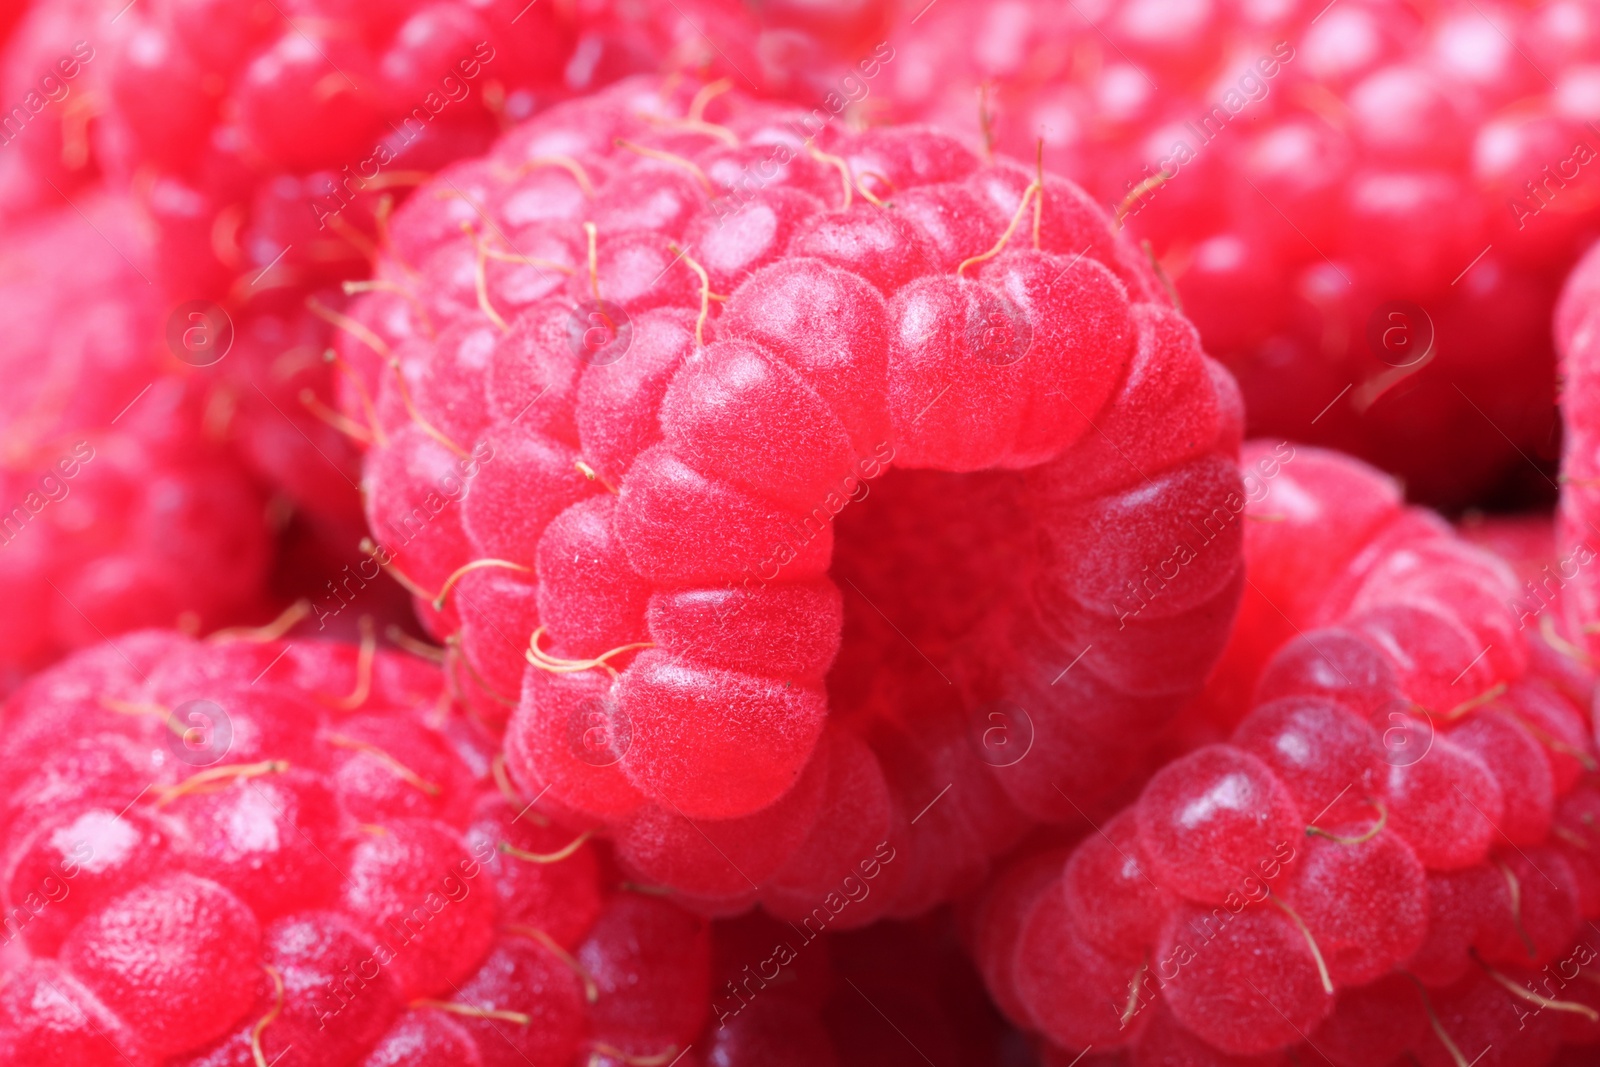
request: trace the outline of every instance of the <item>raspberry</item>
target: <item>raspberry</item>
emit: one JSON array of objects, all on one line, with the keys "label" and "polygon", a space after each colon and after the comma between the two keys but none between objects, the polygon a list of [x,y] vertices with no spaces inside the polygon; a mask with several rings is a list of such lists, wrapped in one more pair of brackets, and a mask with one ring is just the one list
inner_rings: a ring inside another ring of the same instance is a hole
[{"label": "raspberry", "polygon": [[[1191,952],[1195,955],[1184,980],[1163,988],[1164,1001],[1176,1021],[1209,1044],[1235,1054],[1257,1054],[1291,1044],[1325,1017],[1333,1005],[1323,981],[1320,962],[1295,924],[1280,911],[1260,906],[1242,911],[1223,936],[1202,948],[1190,948],[1196,932],[1215,921],[1211,910],[1188,902],[1175,908],[1155,952],[1167,960]],[[1256,990],[1272,990],[1269,997]],[[1271,1000],[1265,1012],[1263,1000]]]},{"label": "raspberry", "polygon": [[622,864],[720,914],[760,901],[798,922],[845,879],[884,878],[840,923],[916,913],[981,883],[990,860],[1036,820],[1067,821],[1140,773],[1156,732],[1211,667],[1239,589],[1238,399],[1144,263],[1075,186],[1006,160],[984,165],[956,141],[920,127],[806,135],[797,111],[744,98],[718,83],[661,88],[637,80],[548,112],[508,134],[486,159],[455,163],[395,214],[373,289],[353,304],[338,344],[344,415],[369,428],[365,481],[375,557],[409,585],[431,630],[452,646],[468,697],[485,721],[506,722],[509,767],[525,788],[615,839]]},{"label": "raspberry", "polygon": [[1316,449],[1250,441],[1243,449],[1250,518],[1245,553],[1252,592],[1206,700],[1189,714],[1232,727],[1230,739],[1181,754],[1148,780],[1136,802],[1065,852],[1045,841],[1020,850],[975,905],[974,953],[996,1001],[1017,1024],[1042,1035],[1069,1057],[1085,1048],[1126,1049],[1132,1063],[1228,1063],[1320,1058],[1353,1067],[1409,1055],[1422,1063],[1461,1064],[1491,1047],[1503,1063],[1551,1063],[1560,1044],[1600,1040],[1600,1001],[1572,977],[1594,954],[1578,933],[1600,899],[1588,813],[1597,801],[1578,766],[1594,759],[1589,717],[1594,681],[1558,629],[1517,624],[1512,568],[1464,541],[1427,511],[1403,507],[1387,478],[1358,462]]},{"label": "raspberry", "polygon": [[143,631],[85,651],[30,679],[7,703],[0,766],[7,931],[28,947],[0,989],[0,1063],[23,1064],[49,1054],[74,1065],[167,1064],[203,1067],[268,1062],[338,1065],[568,1063],[577,1057],[670,1058],[695,1041],[707,1016],[710,940],[706,923],[648,895],[614,890],[598,846],[553,825],[510,789],[487,738],[452,706],[443,673],[425,662],[374,647],[230,638],[201,643],[171,632]]},{"label": "raspberry", "polygon": [[[248,974],[262,933],[248,907],[216,882],[184,874],[153,880],[118,896],[79,924],[62,945],[58,957],[67,970],[94,990],[103,1003],[114,1006],[136,1032],[142,1046],[159,1058],[220,1038],[255,999],[247,983],[219,985],[218,980],[230,974]],[[160,946],[160,957],[151,958],[150,948]]]},{"label": "raspberry", "polygon": [[889,120],[930,122],[989,138],[1002,150],[1023,153],[1043,137],[1049,164],[1082,184],[1158,254],[1208,349],[1238,375],[1256,436],[1284,436],[1343,449],[1401,475],[1413,497],[1442,507],[1549,497],[1549,487],[1518,451],[1554,467],[1553,355],[1546,327],[1561,276],[1587,241],[1596,216],[1584,169],[1600,147],[1585,123],[1595,118],[1594,33],[1586,7],[1559,0],[1529,6],[1445,4],[1422,11],[1387,3],[1176,6],[1125,0],[1074,13],[1046,0],[1004,4],[907,5],[885,36],[897,50],[865,102]]},{"label": "raspberry", "polygon": [[1103,1007],[1126,982],[1119,961],[1103,955],[1086,942],[1068,919],[1067,905],[1062,893],[1047,891],[1039,894],[1027,911],[1015,938],[1017,950],[1012,961],[1012,982],[1029,1018],[1040,1032],[1062,1047],[1113,1043],[1118,1037],[1118,1018]]},{"label": "raspberry", "polygon": [[100,195],[82,200],[83,215],[66,207],[7,230],[7,266],[0,296],[13,330],[3,376],[12,385],[0,410],[7,446],[0,478],[0,585],[11,608],[0,627],[0,691],[9,690],[28,671],[104,636],[151,624],[214,628],[262,605],[269,550],[265,506],[256,488],[204,432],[199,389],[152,354],[149,345],[160,329],[159,312],[134,260],[145,261],[138,233],[127,224],[128,204],[115,196]]}]

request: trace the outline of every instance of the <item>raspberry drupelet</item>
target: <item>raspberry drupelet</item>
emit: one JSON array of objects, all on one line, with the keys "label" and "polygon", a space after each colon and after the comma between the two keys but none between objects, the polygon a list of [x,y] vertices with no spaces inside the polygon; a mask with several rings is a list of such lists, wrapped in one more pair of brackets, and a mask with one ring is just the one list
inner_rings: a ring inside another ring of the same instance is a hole
[{"label": "raspberry drupelet", "polygon": [[720,912],[765,903],[796,917],[863,863],[889,872],[872,901],[845,921],[917,912],[970,886],[1031,821],[1074,819],[1140,773],[1155,731],[1200,684],[1223,642],[1240,587],[1239,398],[1145,262],[1074,185],[1008,159],[985,162],[955,140],[921,126],[847,131],[713,84],[635,82],[553,109],[509,133],[488,156],[447,167],[395,214],[372,288],[346,315],[338,345],[344,413],[372,439],[364,473],[374,558],[410,587],[431,630],[448,643],[463,692],[486,721],[506,723],[509,767],[522,786],[615,840],[623,864]]},{"label": "raspberry drupelet", "polygon": [[712,947],[707,923],[654,896],[621,887],[606,857],[584,836],[554,826],[507,783],[492,745],[450,702],[445,676],[435,664],[375,647],[272,640],[246,631],[198,642],[172,632],[142,631],[76,655],[27,682],[5,706],[0,827],[9,972],[0,985],[0,1064],[145,1067],[386,1067],[440,1065],[665,1064],[694,1042],[707,1018]]},{"label": "raspberry drupelet", "polygon": [[1600,905],[1594,822],[1593,674],[1560,631],[1518,618],[1513,571],[1426,511],[1402,506],[1394,483],[1356,460],[1304,446],[1248,442],[1242,462],[1262,482],[1250,499],[1246,559],[1251,603],[1277,608],[1270,622],[1247,605],[1219,673],[1239,672],[1241,698],[1226,742],[1203,745],[1161,768],[1133,804],[1068,849],[1030,849],[996,880],[979,911],[974,953],[999,1004],[1016,1021],[1065,1051],[1122,1049],[1128,1063],[1284,1063],[1316,1057],[1343,1067],[1366,1067],[1409,1054],[1426,1064],[1549,1064],[1562,1044],[1600,1043],[1600,997],[1587,977],[1598,958],[1580,930]]}]

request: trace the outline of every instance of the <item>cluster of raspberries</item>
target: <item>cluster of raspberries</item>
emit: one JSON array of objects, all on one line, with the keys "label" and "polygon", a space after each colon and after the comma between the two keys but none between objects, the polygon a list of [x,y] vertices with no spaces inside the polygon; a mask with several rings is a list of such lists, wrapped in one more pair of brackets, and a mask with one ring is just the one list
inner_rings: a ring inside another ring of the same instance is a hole
[{"label": "cluster of raspberries", "polygon": [[[18,367],[50,353],[52,390],[98,394],[118,407],[137,351],[136,391],[151,381],[183,410],[160,417],[190,427],[183,449],[230,500],[215,521],[231,529],[270,511],[267,534],[277,536],[279,565],[269,581],[263,546],[244,550],[237,533],[219,541],[238,555],[230,568],[213,564],[213,550],[185,545],[141,546],[135,531],[74,538],[71,567],[106,571],[126,590],[108,610],[68,593],[92,624],[40,589],[39,574],[57,574],[60,564],[37,551],[0,568],[0,589],[46,620],[0,650],[0,693],[25,672],[70,648],[134,626],[265,618],[285,596],[326,592],[324,574],[354,562],[361,531],[359,433],[334,413],[328,349],[337,312],[363,284],[392,211],[428,174],[455,160],[483,152],[502,131],[553,103],[663,62],[703,63],[704,40],[686,27],[716,23],[731,34],[742,19],[737,8],[694,12],[604,4],[404,2],[153,0],[127,6],[92,0],[33,0],[0,13],[0,231],[23,263],[46,264],[52,299],[15,285],[0,293],[9,321],[25,320],[28,343],[12,346]],[[765,59],[732,51],[773,90],[798,88],[838,20],[774,4],[752,36]],[[142,304],[138,328],[120,334],[104,317],[85,317],[72,331],[93,335],[88,345],[59,337],[63,308],[91,308],[98,295],[63,288],[101,284],[79,275],[87,258],[94,278],[138,264],[116,282],[118,297]],[[40,420],[68,447],[104,436],[105,422],[19,407],[1,415],[9,435],[32,436]],[[169,430],[142,426],[129,414],[117,453],[138,454],[134,467],[170,465]],[[13,513],[57,457],[14,447],[4,465],[20,478],[1,506]],[[227,340],[196,358],[172,341],[198,312]],[[198,589],[162,558],[170,553],[213,575],[214,591]],[[880,6],[865,5],[852,41],[883,21]],[[47,237],[37,236],[43,216],[57,218]]]},{"label": "cluster of raspberries", "polygon": [[140,625],[181,625],[190,630],[273,615],[285,596],[316,588],[354,554],[361,535],[359,452],[332,414],[328,317],[347,299],[340,283],[365,277],[382,220],[420,175],[487,147],[501,126],[599,80],[639,68],[620,61],[568,72],[588,20],[543,4],[518,18],[518,5],[288,3],[157,0],[124,7],[89,0],[10,4],[0,18],[0,228],[7,255],[0,299],[13,333],[3,360],[14,389],[0,410],[5,551],[0,563],[0,598],[19,609],[1,628],[0,691],[67,650]]},{"label": "cluster of raspberries", "polygon": [[[1600,1047],[1600,762],[1594,719],[1600,622],[1600,251],[1583,258],[1600,210],[1584,182],[1600,144],[1600,10],[1587,0],[1412,7],[1384,0],[1297,3],[809,0],[401,0],[33,0],[0,12],[0,371],[0,1067],[830,1067],[1039,1063],[1060,1067],[1577,1067]],[[1552,503],[1557,513],[1492,520],[1462,508]]]}]

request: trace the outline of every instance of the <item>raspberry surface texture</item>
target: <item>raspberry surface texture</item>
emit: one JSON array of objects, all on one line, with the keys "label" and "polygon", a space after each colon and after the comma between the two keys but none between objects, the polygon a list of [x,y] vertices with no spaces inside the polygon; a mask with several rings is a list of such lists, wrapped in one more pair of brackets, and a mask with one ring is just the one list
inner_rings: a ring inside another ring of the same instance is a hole
[{"label": "raspberry surface texture", "polygon": [[26,672],[109,635],[152,624],[210,630],[264,607],[270,536],[264,496],[205,429],[203,392],[161,343],[162,311],[143,275],[149,264],[125,200],[104,193],[82,200],[82,215],[68,206],[0,230],[0,299],[9,333],[0,358],[0,378],[7,386],[0,400],[0,603],[0,691],[8,691]]},{"label": "raspberry surface texture", "polygon": [[707,1017],[712,942],[707,924],[652,895],[624,889],[596,844],[555,826],[506,787],[491,745],[451,702],[443,672],[427,661],[366,646],[267,641],[246,634],[197,642],[172,632],[142,631],[79,654],[30,680],[5,707],[3,840],[8,972],[0,989],[0,1063],[198,1067],[490,1064],[666,1063],[695,1042]]},{"label": "raspberry surface texture", "polygon": [[1252,497],[1246,555],[1252,598],[1277,605],[1278,617],[1264,626],[1247,601],[1220,674],[1239,670],[1250,683],[1228,740],[1203,745],[1163,766],[1133,804],[1072,846],[1026,850],[991,884],[976,914],[975,955],[997,1003],[1017,1022],[1067,1052],[1122,1048],[1131,1063],[1287,1063],[1313,1056],[1341,1067],[1389,1063],[1407,1055],[1422,1063],[1550,1064],[1564,1043],[1591,1048],[1600,1040],[1600,996],[1576,976],[1595,956],[1584,930],[1600,901],[1593,851],[1593,672],[1566,637],[1518,617],[1514,574],[1501,560],[1464,542],[1428,511],[1403,507],[1392,481],[1350,458],[1307,447],[1250,441],[1242,451],[1245,470],[1269,478]]},{"label": "raspberry surface texture", "polygon": [[1385,0],[1262,4],[1020,0],[1008,4],[908,4],[886,35],[897,53],[855,107],[882,120],[932,121],[949,130],[989,135],[1002,150],[1025,154],[1043,137],[1047,163],[1115,210],[1136,240],[1150,240],[1210,352],[1236,372],[1250,411],[1250,432],[1340,447],[1402,476],[1415,500],[1455,508],[1489,499],[1548,501],[1555,495],[1518,449],[1552,475],[1559,452],[1548,319],[1563,276],[1595,233],[1598,186],[1590,170],[1600,151],[1596,16],[1591,4],[1566,0],[1524,4],[1446,3],[1421,7]]}]

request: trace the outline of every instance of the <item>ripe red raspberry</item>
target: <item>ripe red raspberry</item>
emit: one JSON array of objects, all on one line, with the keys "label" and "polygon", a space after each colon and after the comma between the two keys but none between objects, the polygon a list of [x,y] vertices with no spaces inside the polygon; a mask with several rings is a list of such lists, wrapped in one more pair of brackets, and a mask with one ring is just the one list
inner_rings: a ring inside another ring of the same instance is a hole
[{"label": "ripe red raspberry", "polygon": [[150,625],[214,628],[262,606],[269,549],[266,506],[257,489],[207,434],[196,384],[161,347],[162,311],[141,274],[149,264],[124,200],[103,194],[81,200],[82,213],[66,207],[6,228],[0,300],[11,333],[0,362],[8,388],[0,406],[5,452],[0,459],[0,598],[9,606],[0,625],[0,691],[8,691],[27,671],[111,634]]},{"label": "ripe red raspberry", "polygon": [[1550,486],[1517,450],[1553,468],[1555,441],[1548,317],[1563,273],[1592,234],[1598,211],[1589,164],[1600,155],[1600,140],[1586,124],[1600,117],[1599,41],[1588,6],[1566,0],[1517,5],[1450,2],[1421,9],[1380,0],[1259,5],[1119,0],[1080,11],[1052,0],[986,4],[907,5],[888,35],[898,53],[872,91],[892,117],[978,133],[983,86],[983,127],[1003,150],[1022,151],[1044,137],[1048,163],[1084,185],[1156,250],[1209,350],[1238,374],[1254,434],[1339,446],[1402,476],[1415,499],[1453,507],[1494,498],[1549,497]]},{"label": "ripe red raspberry", "polygon": [[374,438],[364,476],[376,559],[409,583],[432,630],[452,645],[465,692],[486,720],[507,719],[509,765],[525,786],[614,837],[624,864],[723,911],[761,899],[783,915],[803,916],[845,876],[888,872],[844,922],[918,912],[980,882],[990,860],[1035,820],[1071,820],[1137,774],[1157,730],[1210,668],[1238,596],[1241,493],[1233,457],[1240,414],[1233,390],[1146,266],[1075,186],[1007,160],[985,164],[956,141],[922,127],[816,131],[805,111],[747,100],[718,83],[661,88],[639,81],[550,111],[506,136],[489,157],[451,166],[396,213],[374,289],[352,308],[339,344],[345,412]]},{"label": "ripe red raspberry", "polygon": [[[1331,453],[1252,442],[1242,451],[1251,498],[1246,553],[1250,604],[1277,605],[1276,621],[1247,607],[1220,672],[1240,672],[1227,692],[1241,694],[1229,742],[1202,746],[1160,769],[1134,804],[1070,850],[1032,847],[998,877],[975,912],[974,954],[1001,1008],[1066,1052],[1124,1048],[1132,1064],[1308,1061],[1313,1055],[1341,1067],[1388,1063],[1407,1053],[1422,1063],[1461,1064],[1492,1048],[1485,1062],[1546,1065],[1561,1044],[1600,1042],[1600,998],[1574,977],[1597,958],[1579,928],[1600,913],[1600,869],[1593,863],[1595,791],[1584,775],[1596,757],[1589,714],[1595,683],[1558,632],[1518,624],[1511,571],[1424,511],[1402,508],[1392,484],[1376,471]],[[1289,633],[1268,660],[1267,641],[1279,629]]]},{"label": "ripe red raspberry", "polygon": [[29,681],[5,707],[0,831],[7,938],[26,948],[0,990],[0,1064],[59,1062],[77,1067],[243,1067],[264,1062],[332,1067],[454,1063],[564,1065],[576,1062],[665,1063],[696,1039],[707,1017],[711,940],[705,923],[652,896],[614,889],[604,858],[584,836],[555,827],[509,787],[485,738],[451,703],[442,671],[423,661],[366,646],[232,639],[198,643],[173,633],[144,631],[79,654]]}]

